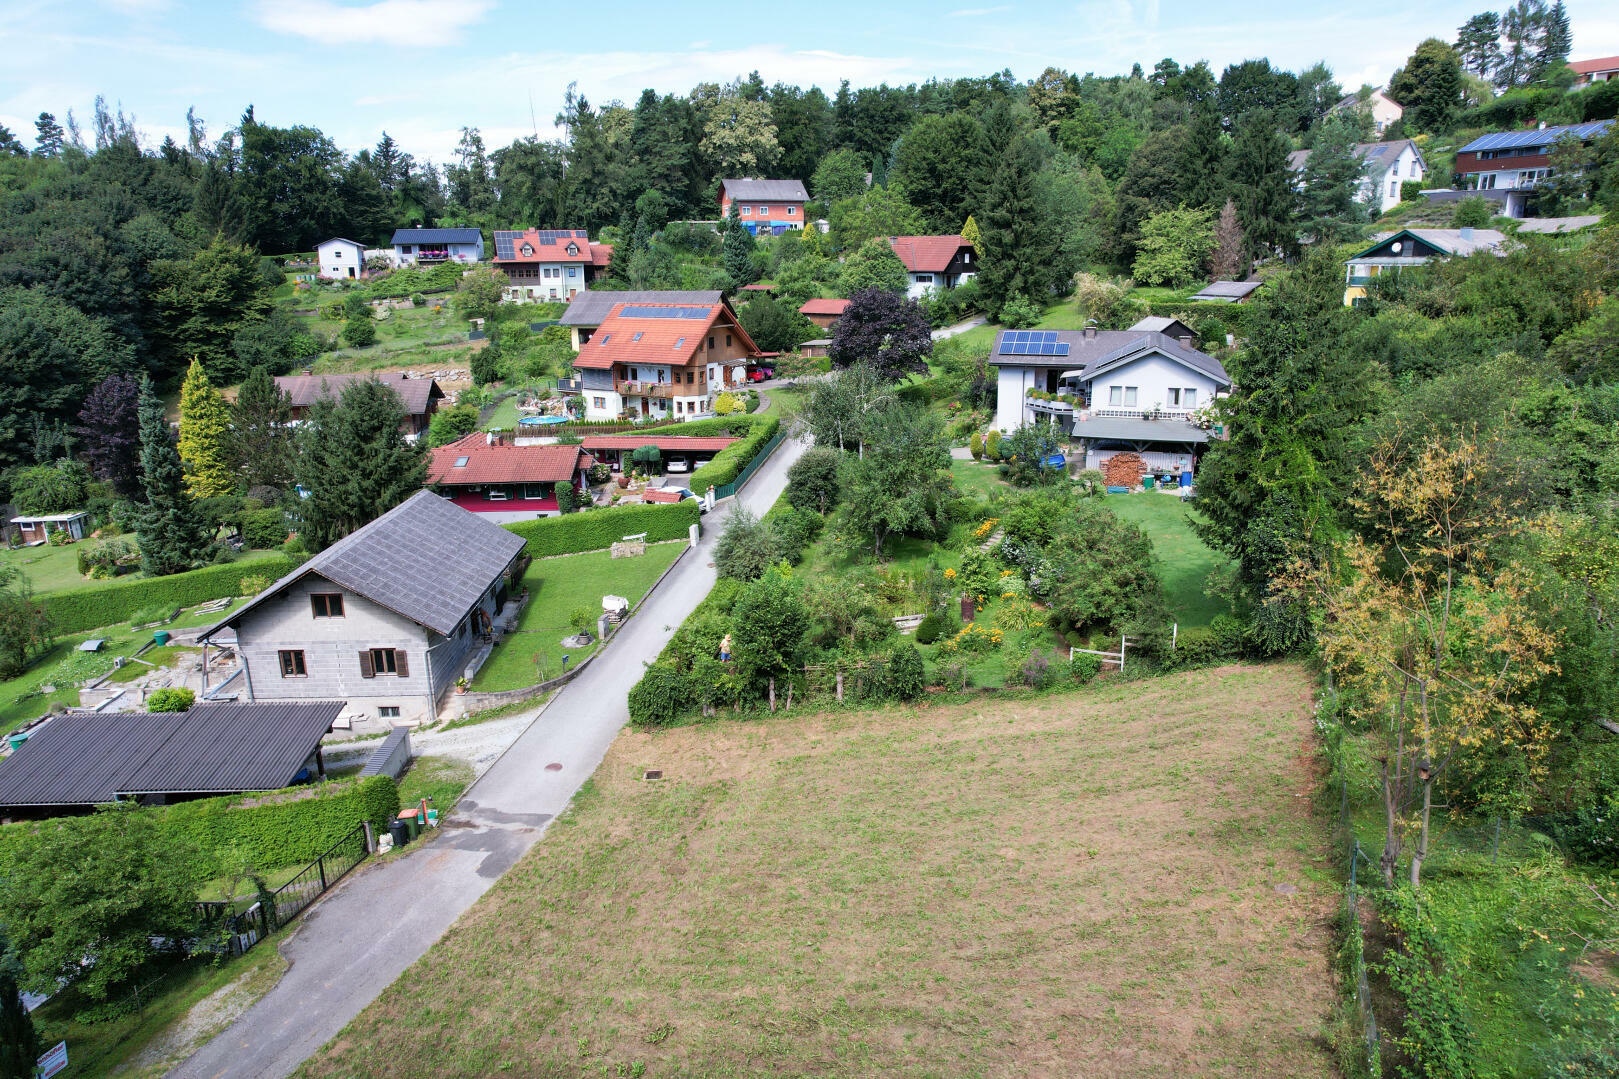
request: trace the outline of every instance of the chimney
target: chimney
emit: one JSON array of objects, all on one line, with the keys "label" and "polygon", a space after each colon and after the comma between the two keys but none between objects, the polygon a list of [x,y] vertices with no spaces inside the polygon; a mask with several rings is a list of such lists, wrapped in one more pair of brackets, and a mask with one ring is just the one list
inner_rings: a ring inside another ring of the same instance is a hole
[{"label": "chimney", "polygon": [[1094,324],[1089,324],[1084,327],[1083,333],[1084,339],[1094,339],[1097,334],[1097,328]]},{"label": "chimney", "polygon": [[1474,229],[1470,226],[1465,226],[1460,228],[1459,232],[1461,241],[1471,241],[1474,237]]}]

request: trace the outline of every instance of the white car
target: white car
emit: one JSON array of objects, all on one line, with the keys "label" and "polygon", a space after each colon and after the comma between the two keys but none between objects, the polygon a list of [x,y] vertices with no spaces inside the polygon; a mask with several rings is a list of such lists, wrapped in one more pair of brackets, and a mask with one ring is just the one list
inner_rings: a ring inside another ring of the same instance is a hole
[{"label": "white car", "polygon": [[690,469],[689,462],[683,458],[676,458],[668,461],[665,466],[666,473],[687,473]]},{"label": "white car", "polygon": [[692,499],[698,501],[700,514],[705,514],[710,511],[706,500],[699,498],[688,488],[665,487],[664,490],[668,490],[678,492],[681,496],[682,500]]}]

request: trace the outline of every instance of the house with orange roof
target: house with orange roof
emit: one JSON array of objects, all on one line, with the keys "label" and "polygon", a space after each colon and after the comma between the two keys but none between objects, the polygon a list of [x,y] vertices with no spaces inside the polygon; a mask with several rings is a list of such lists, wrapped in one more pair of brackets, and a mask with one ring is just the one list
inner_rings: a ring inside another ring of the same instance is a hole
[{"label": "house with orange roof", "polygon": [[1577,74],[1572,88],[1580,89],[1588,86],[1595,82],[1604,82],[1619,78],[1619,55],[1570,62],[1567,66]]},{"label": "house with orange roof", "polygon": [[977,261],[973,247],[960,234],[932,236],[896,236],[889,239],[890,245],[905,267],[908,275],[907,296],[918,300],[930,292],[953,288],[976,275]]},{"label": "house with orange roof", "polygon": [[590,242],[587,230],[541,230],[530,228],[524,231],[498,230],[494,233],[495,253],[491,264],[509,277],[504,299],[511,302],[568,302],[587,288],[591,281],[606,271],[612,255],[612,245]]},{"label": "house with orange roof", "polygon": [[568,388],[584,398],[586,420],[608,420],[623,417],[683,420],[709,414],[718,394],[745,385],[748,361],[762,355],[726,303],[699,304],[616,303],[581,349],[573,362],[574,374]]},{"label": "house with orange roof", "polygon": [[830,329],[847,309],[850,301],[846,299],[813,298],[800,305],[799,312],[816,325],[824,329]]},{"label": "house with orange roof", "polygon": [[568,483],[582,490],[586,472],[597,462],[578,445],[517,445],[484,432],[473,432],[450,444],[431,450],[426,484],[464,510],[489,515],[483,518],[499,524],[559,514],[557,487]]}]

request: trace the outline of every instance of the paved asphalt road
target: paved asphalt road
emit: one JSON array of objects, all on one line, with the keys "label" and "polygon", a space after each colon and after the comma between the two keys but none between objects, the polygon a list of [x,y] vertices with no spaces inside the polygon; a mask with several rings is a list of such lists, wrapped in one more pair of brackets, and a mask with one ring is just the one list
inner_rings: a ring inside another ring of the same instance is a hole
[{"label": "paved asphalt road", "polygon": [[[369,864],[312,907],[280,948],[292,964],[280,982],[244,1015],[169,1074],[172,1079],[282,1079],[349,1022],[431,946],[445,930],[539,839],[544,829],[594,771],[627,719],[626,695],[643,662],[651,661],[716,580],[710,554],[730,506],[725,504],[704,519],[705,537],[676,567],[587,670],[540,709],[534,722],[469,790],[432,839],[389,862]],[[787,470],[808,445],[786,440],[740,493],[740,502],[761,516],[785,488]],[[984,322],[979,319],[934,331],[935,340],[950,337]]]},{"label": "paved asphalt road", "polygon": [[[559,691],[499,760],[477,780],[431,840],[389,862],[368,865],[312,907],[280,949],[292,964],[280,982],[233,1024],[169,1074],[176,1079],[281,1079],[332,1037],[428,949],[446,929],[539,839],[547,823],[562,811],[597,766],[627,719],[626,695],[644,661],[651,661],[716,580],[710,553],[730,506],[723,503],[704,519],[705,534],[583,674]],[[750,510],[761,516],[784,490],[787,470],[807,446],[786,440],[738,496]]]}]

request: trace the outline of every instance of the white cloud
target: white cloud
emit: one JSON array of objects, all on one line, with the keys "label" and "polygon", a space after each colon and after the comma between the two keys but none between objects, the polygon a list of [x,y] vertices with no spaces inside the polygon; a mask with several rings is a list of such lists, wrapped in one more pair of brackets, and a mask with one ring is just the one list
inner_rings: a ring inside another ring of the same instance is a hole
[{"label": "white cloud", "polygon": [[493,0],[461,0],[450,5],[433,0],[381,0],[365,5],[350,5],[327,0],[260,0],[255,19],[268,29],[305,38],[327,45],[377,44],[406,47],[434,47],[456,43],[466,28],[480,21],[493,7]]}]

